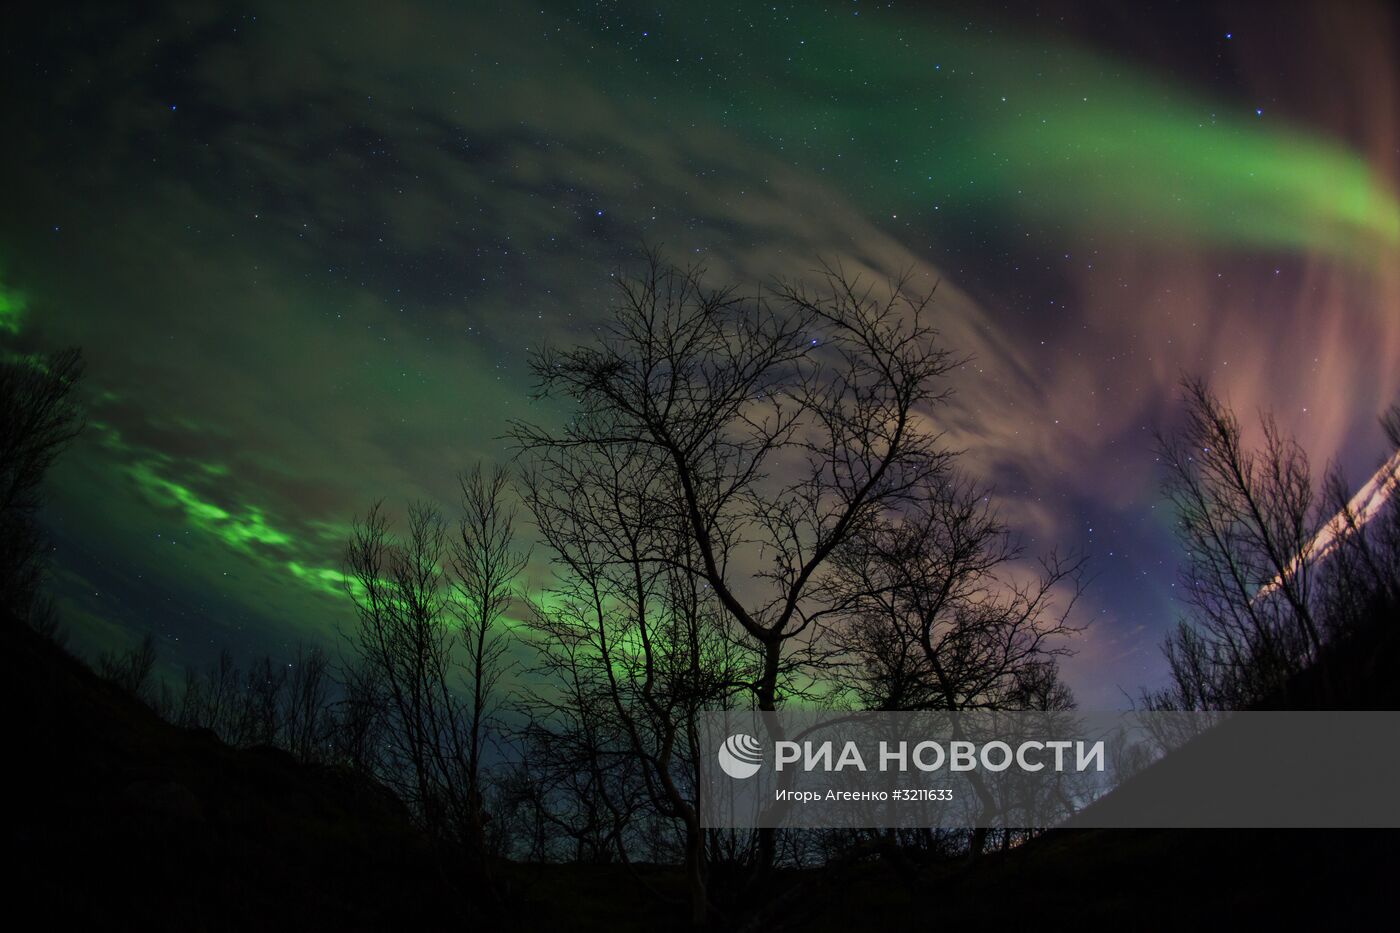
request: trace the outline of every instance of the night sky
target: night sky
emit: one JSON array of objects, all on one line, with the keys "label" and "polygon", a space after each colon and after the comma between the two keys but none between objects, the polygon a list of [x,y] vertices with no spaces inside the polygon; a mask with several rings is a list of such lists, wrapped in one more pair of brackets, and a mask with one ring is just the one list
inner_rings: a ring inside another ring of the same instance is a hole
[{"label": "night sky", "polygon": [[1065,668],[1084,707],[1112,707],[1164,675],[1158,644],[1179,613],[1171,514],[1159,503],[1151,431],[1171,426],[1181,372],[1203,373],[1245,415],[1270,406],[1321,466],[1336,459],[1359,485],[1383,454],[1376,418],[1400,387],[1400,17],[1385,4],[979,4],[964,9],[876,3],[755,4],[718,12],[701,3],[532,4],[218,5],[43,4],[7,14],[0,30],[0,90],[7,126],[0,152],[0,342],[23,350],[80,344],[88,358],[89,429],[54,475],[47,516],[54,544],[54,590],[75,645],[90,652],[157,634],[166,663],[204,662],[220,648],[285,656],[349,620],[338,564],[350,521],[376,498],[451,500],[455,472],[478,458],[505,459],[508,418],[558,419],[559,410],[532,402],[528,354],[542,343],[586,340],[613,298],[612,276],[650,242],[676,260],[703,260],[716,283],[803,277],[824,257],[881,281],[908,269],[919,287],[938,285],[939,325],[948,345],[975,358],[954,375],[955,402],[937,417],[1032,550],[1081,548],[1096,575],[1080,617],[1093,623]]}]

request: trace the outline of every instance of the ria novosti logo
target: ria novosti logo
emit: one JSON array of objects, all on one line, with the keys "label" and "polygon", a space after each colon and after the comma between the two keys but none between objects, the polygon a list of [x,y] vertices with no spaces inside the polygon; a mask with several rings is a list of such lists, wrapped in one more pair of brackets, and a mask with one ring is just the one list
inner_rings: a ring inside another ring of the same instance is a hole
[{"label": "ria novosti logo", "polygon": [[753,776],[760,770],[762,757],[762,747],[759,740],[748,734],[738,733],[729,736],[722,745],[718,753],[718,760],[721,768],[725,774],[734,779],[745,779]]},{"label": "ria novosti logo", "polygon": [[[995,740],[980,744],[965,740],[955,740],[946,744],[935,740],[890,742],[882,739],[878,744],[878,756],[874,763],[878,772],[908,772],[911,764],[920,772],[985,770],[994,773],[1016,768],[1029,774],[1049,768],[1055,772],[1105,771],[1105,740],[1088,743],[1082,740],[1023,741],[1014,747],[1006,741]],[[839,773],[848,770],[865,773],[871,769],[857,741],[845,741],[837,753],[835,741],[776,741],[773,766],[777,772],[787,771],[789,765],[806,772]],[[748,733],[733,733],[724,740],[717,755],[722,771],[732,779],[748,779],[759,772],[763,760],[763,744]],[[1072,767],[1068,755],[1072,749],[1075,753]]]}]

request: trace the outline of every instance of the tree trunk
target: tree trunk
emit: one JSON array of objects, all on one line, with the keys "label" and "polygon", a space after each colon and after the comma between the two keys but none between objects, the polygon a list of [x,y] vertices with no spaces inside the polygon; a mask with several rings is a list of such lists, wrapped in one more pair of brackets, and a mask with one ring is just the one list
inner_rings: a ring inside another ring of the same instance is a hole
[{"label": "tree trunk", "polygon": [[694,928],[699,929],[705,927],[708,917],[708,906],[704,865],[704,846],[703,835],[697,826],[687,827],[686,865],[687,882],[690,901],[690,925]]}]

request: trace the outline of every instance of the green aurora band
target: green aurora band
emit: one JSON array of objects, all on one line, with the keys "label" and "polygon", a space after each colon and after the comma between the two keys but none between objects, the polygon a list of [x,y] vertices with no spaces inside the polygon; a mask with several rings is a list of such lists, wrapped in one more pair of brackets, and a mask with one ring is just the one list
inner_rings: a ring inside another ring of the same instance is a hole
[{"label": "green aurora band", "polygon": [[[876,10],[845,20],[800,7],[790,13],[765,10],[746,15],[688,4],[624,14],[594,34],[599,43],[641,38],[625,49],[645,74],[619,58],[612,73],[617,88],[671,79],[696,89],[709,117],[771,146],[795,151],[863,196],[871,211],[887,214],[996,210],[1082,230],[1116,227],[1139,237],[1231,248],[1315,251],[1366,266],[1400,245],[1400,201],[1363,159],[1338,143],[1241,107],[1170,86],[1149,72],[1062,41],[1047,47],[941,20]],[[734,75],[720,84],[689,72],[701,68]],[[724,39],[697,47],[695,36],[720,36]]]},{"label": "green aurora band", "polygon": [[20,331],[27,304],[24,294],[7,287],[2,279],[0,281],[0,334],[17,335]]}]

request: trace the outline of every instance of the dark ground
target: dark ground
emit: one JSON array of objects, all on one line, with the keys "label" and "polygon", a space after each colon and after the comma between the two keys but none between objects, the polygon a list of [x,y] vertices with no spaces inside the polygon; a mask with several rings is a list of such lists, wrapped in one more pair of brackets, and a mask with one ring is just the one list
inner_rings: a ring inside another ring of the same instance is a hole
[{"label": "dark ground", "polygon": [[[389,792],[339,769],[307,766],[274,749],[233,750],[210,734],[177,729],[30,631],[7,626],[1,660],[11,716],[11,911],[34,909],[47,926],[200,930],[270,929],[357,929],[665,930],[681,926],[681,879],[670,868],[638,868],[650,888],[678,899],[667,905],[620,866],[497,864],[486,869],[468,866],[424,840]],[[1108,924],[1154,929],[1265,923],[1389,928],[1400,864],[1400,834],[1390,831],[1078,831],[1052,832],[1008,853],[932,865],[880,860],[815,871],[782,873],[774,882],[779,892],[743,929],[849,931],[973,924],[1093,929]]]}]

